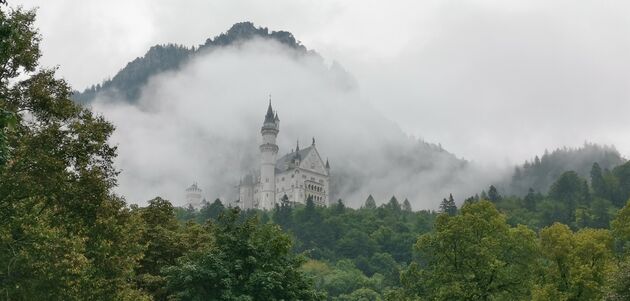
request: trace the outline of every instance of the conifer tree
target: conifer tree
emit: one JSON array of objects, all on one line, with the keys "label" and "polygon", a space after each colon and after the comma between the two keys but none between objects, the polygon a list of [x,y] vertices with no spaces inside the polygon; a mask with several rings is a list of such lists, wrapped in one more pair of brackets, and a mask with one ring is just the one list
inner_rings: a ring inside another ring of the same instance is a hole
[{"label": "conifer tree", "polygon": [[440,205],[440,211],[449,215],[449,216],[453,216],[457,214],[457,207],[453,198],[452,194],[450,194],[448,199],[444,198],[441,204]]},{"label": "conifer tree", "polygon": [[410,203],[406,197],[403,203],[403,206],[402,207],[404,211],[408,212],[412,212],[412,208]]},{"label": "conifer tree", "polygon": [[369,209],[376,209],[377,207],[374,199],[372,195],[370,194],[366,200],[364,207],[364,208]]},{"label": "conifer tree", "polygon": [[502,198],[497,189],[494,185],[492,185],[489,187],[488,194],[488,200],[489,200],[494,203],[499,202],[501,199]]},{"label": "conifer tree", "polygon": [[591,186],[596,197],[605,198],[609,197],[607,195],[606,186],[600,165],[596,162],[594,162],[590,174],[591,182]]}]

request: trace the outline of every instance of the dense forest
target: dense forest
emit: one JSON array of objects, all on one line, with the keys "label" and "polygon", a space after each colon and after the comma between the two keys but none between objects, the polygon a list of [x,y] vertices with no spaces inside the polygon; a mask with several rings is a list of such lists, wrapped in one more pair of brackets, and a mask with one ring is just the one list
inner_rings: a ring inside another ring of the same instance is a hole
[{"label": "dense forest", "polygon": [[168,201],[157,197],[143,207],[127,204],[125,199],[113,193],[118,173],[112,163],[117,149],[107,142],[115,127],[71,99],[72,91],[68,84],[55,76],[55,70],[38,67],[40,37],[34,27],[35,12],[0,4],[0,237],[0,300],[630,300],[630,162],[602,169],[603,162],[591,162],[588,176],[566,169],[555,178],[548,191],[529,190],[525,197],[502,195],[494,185],[461,201],[449,195],[441,201],[439,212],[413,210],[408,200],[367,198],[360,209],[347,208],[341,199],[328,208],[316,207],[310,199],[296,207],[283,203],[270,211],[246,211],[224,207],[220,199],[196,209],[175,207]]}]

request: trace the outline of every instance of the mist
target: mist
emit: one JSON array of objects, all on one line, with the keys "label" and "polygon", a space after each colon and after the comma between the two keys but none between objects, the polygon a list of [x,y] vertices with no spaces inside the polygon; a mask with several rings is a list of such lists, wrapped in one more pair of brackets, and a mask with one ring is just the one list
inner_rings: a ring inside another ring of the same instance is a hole
[{"label": "mist", "polygon": [[243,174],[258,168],[259,133],[270,94],[273,106],[280,118],[279,157],[291,151],[298,142],[303,146],[311,145],[313,137],[322,157],[331,163],[331,199],[341,198],[350,206],[359,207],[371,193],[379,202],[384,202],[394,195],[401,201],[407,197],[415,209],[436,209],[441,199],[451,193],[461,199],[477,192],[499,174],[462,160],[434,145],[405,134],[395,122],[386,118],[364,99],[353,77],[337,63],[327,64],[319,55],[300,55],[294,50],[272,41],[255,40],[237,46],[219,49],[196,57],[179,70],[153,77],[145,87],[137,105],[127,105],[102,96],[93,103],[93,110],[103,115],[117,127],[111,142],[118,146],[119,155],[116,164],[121,171],[118,190],[129,202],[141,204],[156,196],[162,196],[179,205],[183,205],[184,189],[194,182],[198,182],[208,200],[219,198],[228,203],[238,197],[235,188]]}]

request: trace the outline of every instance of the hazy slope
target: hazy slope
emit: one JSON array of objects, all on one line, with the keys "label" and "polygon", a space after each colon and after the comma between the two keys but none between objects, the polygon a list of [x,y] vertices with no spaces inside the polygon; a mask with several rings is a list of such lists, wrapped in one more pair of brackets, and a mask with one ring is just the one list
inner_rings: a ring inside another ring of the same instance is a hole
[{"label": "hazy slope", "polygon": [[536,156],[531,162],[527,162],[515,168],[514,174],[511,179],[507,179],[503,185],[509,193],[524,196],[530,187],[536,191],[547,193],[548,189],[559,176],[566,171],[575,171],[582,177],[586,179],[590,179],[590,172],[593,164],[598,163],[602,169],[611,169],[627,161],[613,146],[602,146],[588,143],[578,148],[566,148],[554,150],[550,153],[547,152],[540,157]]},{"label": "hazy slope", "polygon": [[[225,200],[236,198],[235,187],[242,174],[257,167],[259,130],[267,104],[268,94],[273,94],[273,106],[280,113],[281,129],[279,136],[280,156],[295,147],[296,139],[308,144],[314,136],[322,156],[331,160],[333,198],[342,198],[351,205],[358,207],[370,193],[382,203],[394,194],[400,199],[409,198],[415,208],[436,208],[442,198],[452,192],[458,201],[493,183],[498,183],[506,191],[519,194],[530,186],[543,191],[563,170],[582,170],[596,159],[604,168],[609,166],[596,156],[577,155],[565,160],[565,156],[544,156],[551,168],[520,170],[511,184],[508,170],[482,168],[459,158],[438,146],[407,135],[391,120],[386,119],[365,100],[352,76],[336,63],[326,64],[320,56],[302,45],[288,32],[257,28],[249,22],[236,24],[228,31],[194,48],[170,45],[152,47],[144,57],[135,59],[111,79],[76,96],[77,100],[87,103],[113,121],[118,129],[113,139],[119,146],[118,167],[122,170],[119,190],[133,202],[141,202],[159,194],[181,204],[184,188],[193,181],[198,181],[209,199],[219,197]],[[618,153],[609,160],[612,166],[619,161]]]}]

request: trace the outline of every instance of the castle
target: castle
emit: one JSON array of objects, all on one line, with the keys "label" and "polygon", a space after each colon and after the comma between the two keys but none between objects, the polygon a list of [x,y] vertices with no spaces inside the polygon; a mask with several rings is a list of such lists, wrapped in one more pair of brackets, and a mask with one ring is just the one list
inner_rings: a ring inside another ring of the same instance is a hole
[{"label": "castle", "polygon": [[261,130],[262,142],[260,149],[261,158],[259,171],[247,175],[242,178],[238,187],[239,193],[238,206],[244,209],[260,209],[269,210],[274,208],[276,204],[286,202],[290,204],[305,203],[307,198],[311,197],[316,205],[325,206],[329,205],[329,178],[330,166],[328,160],[324,163],[317,150],[314,137],[310,146],[300,149],[298,142],[295,150],[277,159],[279,149],[276,143],[280,122],[277,112],[274,113],[270,100]]}]

